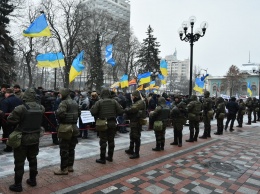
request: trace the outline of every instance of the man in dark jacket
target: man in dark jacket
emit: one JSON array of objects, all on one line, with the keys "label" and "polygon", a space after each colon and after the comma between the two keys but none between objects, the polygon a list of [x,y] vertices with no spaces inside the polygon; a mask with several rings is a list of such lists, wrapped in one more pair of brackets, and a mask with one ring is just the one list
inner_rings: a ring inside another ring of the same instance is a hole
[{"label": "man in dark jacket", "polygon": [[[115,100],[111,99],[111,95],[109,90],[107,89],[103,89],[101,93],[101,99],[94,104],[96,105],[92,106],[92,107],[90,111],[92,115],[99,119],[106,119],[107,121],[107,129],[104,131],[99,131],[99,135],[100,141],[99,140],[100,148],[100,159],[95,160],[98,163],[105,164],[107,160],[111,162],[113,161],[113,156],[115,144],[114,138],[116,133],[116,117],[121,114],[123,114],[123,110],[121,105]],[[108,155],[106,158],[106,149],[108,143]]]},{"label": "man in dark jacket", "polygon": [[146,105],[144,101],[141,98],[140,92],[136,90],[132,94],[132,99],[134,103],[133,104],[130,108],[126,108],[125,111],[125,112],[127,116],[130,120],[130,129],[131,127],[130,136],[130,144],[129,149],[125,150],[126,153],[132,156],[128,157],[131,159],[135,159],[140,157],[139,153],[140,149],[141,139],[141,134],[142,126],[140,122],[140,118],[141,119],[143,115],[146,115],[145,109],[146,111]]},{"label": "man in dark jacket", "polygon": [[22,192],[22,180],[24,172],[24,166],[26,157],[29,163],[29,174],[30,178],[26,182],[31,186],[37,186],[36,177],[37,173],[38,175],[37,166],[37,156],[39,152],[39,145],[40,131],[41,123],[44,112],[44,107],[36,103],[36,94],[34,88],[28,88],[24,93],[23,98],[24,104],[16,107],[10,114],[7,119],[8,124],[16,126],[15,131],[22,132],[21,144],[19,147],[15,148],[13,152],[14,156],[14,160],[15,168],[14,167],[15,174],[15,178],[14,176],[15,183],[8,188],[11,190],[17,192]]},{"label": "man in dark jacket", "polygon": [[236,103],[236,98],[232,96],[230,100],[231,101],[227,103],[226,107],[228,111],[227,116],[227,120],[225,126],[225,130],[227,130],[228,126],[228,125],[231,119],[230,129],[230,132],[234,131],[233,127],[235,119],[236,119],[236,113],[238,112],[239,108],[239,106],[237,102]]},{"label": "man in dark jacket", "polygon": [[76,145],[78,142],[77,138],[79,134],[79,131],[76,124],[77,124],[78,117],[80,116],[80,111],[77,102],[70,98],[70,90],[66,88],[62,88],[64,89],[61,89],[59,94],[61,99],[61,101],[58,108],[55,112],[56,116],[59,121],[58,135],[59,139],[60,154],[61,160],[60,167],[59,169],[54,171],[55,176],[56,175],[68,175],[68,172],[73,172],[74,170],[73,168],[75,156],[75,149]]},{"label": "man in dark jacket", "polygon": [[[17,106],[22,104],[23,103],[22,100],[14,95],[13,89],[9,88],[7,88],[5,94],[5,99],[2,101],[1,106],[0,112],[2,112],[2,114],[9,113],[11,113]],[[8,138],[11,133],[13,132],[14,128],[14,126],[10,126],[5,123],[7,122],[3,122],[2,124],[3,132],[3,138]],[[6,144],[6,149],[5,147],[4,152],[12,152],[12,147],[11,147],[7,145]],[[5,115],[4,118],[7,118]],[[6,140],[5,141],[6,143]]]}]

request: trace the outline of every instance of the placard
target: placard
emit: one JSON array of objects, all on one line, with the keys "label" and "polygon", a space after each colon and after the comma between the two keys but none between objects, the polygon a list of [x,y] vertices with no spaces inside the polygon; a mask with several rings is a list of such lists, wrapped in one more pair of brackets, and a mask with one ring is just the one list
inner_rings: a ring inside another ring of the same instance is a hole
[{"label": "placard", "polygon": [[82,122],[83,123],[85,123],[83,124],[88,123],[95,122],[95,120],[90,111],[84,111],[86,110],[82,111],[81,112],[81,117],[80,115]]}]

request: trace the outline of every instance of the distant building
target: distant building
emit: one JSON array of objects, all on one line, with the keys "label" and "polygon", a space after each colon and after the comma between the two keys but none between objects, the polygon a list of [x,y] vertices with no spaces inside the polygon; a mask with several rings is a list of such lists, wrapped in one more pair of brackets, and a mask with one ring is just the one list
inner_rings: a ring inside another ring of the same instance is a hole
[{"label": "distant building", "polygon": [[186,59],[182,61],[177,59],[177,52],[175,48],[175,51],[173,55],[169,55],[165,57],[166,62],[167,60],[168,66],[168,80],[180,81],[183,79],[189,79],[190,65],[190,60],[188,59]]},{"label": "distant building", "polygon": [[[242,83],[236,92],[232,92],[234,93],[231,95],[238,96],[249,96],[249,94],[247,92],[247,83],[249,83],[251,84],[252,92],[252,96],[259,96],[259,91],[260,93],[259,86],[260,76],[256,74],[254,74],[250,71],[247,71],[247,72]],[[225,89],[223,85],[223,80],[226,78],[223,76],[208,76],[207,79],[208,82],[206,90],[207,89],[211,94],[211,96],[220,96],[221,94],[225,95],[230,96],[230,94],[231,88],[229,88]]]},{"label": "distant building", "polygon": [[91,9],[100,9],[105,10],[110,13],[112,17],[113,17],[117,20],[121,20],[127,22],[129,22],[129,27],[130,25],[130,6],[129,1],[123,0],[85,0],[86,4],[87,2],[89,6]]}]

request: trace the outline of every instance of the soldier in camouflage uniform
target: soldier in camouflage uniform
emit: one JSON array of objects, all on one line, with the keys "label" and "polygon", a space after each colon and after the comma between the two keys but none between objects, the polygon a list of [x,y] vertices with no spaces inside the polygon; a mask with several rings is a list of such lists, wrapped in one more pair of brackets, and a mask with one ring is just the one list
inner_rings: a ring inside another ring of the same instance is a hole
[{"label": "soldier in camouflage uniform", "polygon": [[[113,156],[115,144],[114,138],[116,133],[116,117],[119,115],[123,114],[123,109],[121,105],[114,99],[111,98],[111,95],[109,90],[107,89],[103,89],[101,93],[101,99],[94,104],[91,109],[91,114],[97,118],[102,119],[106,119],[107,121],[107,125],[108,129],[104,131],[99,131],[99,135],[100,141],[99,140],[100,150],[100,159],[95,160],[98,163],[105,164],[106,160],[112,162],[113,160]],[[106,158],[106,149],[108,143],[108,155]]]},{"label": "soldier in camouflage uniform", "polygon": [[7,119],[8,125],[16,125],[15,131],[19,131],[23,133],[22,134],[21,145],[18,147],[13,149],[14,160],[15,168],[14,167],[15,174],[15,178],[14,176],[15,183],[8,188],[11,190],[17,192],[22,192],[22,180],[24,172],[24,166],[26,157],[29,163],[29,174],[30,178],[26,182],[31,186],[36,186],[37,182],[36,181],[36,175],[38,174],[37,167],[37,156],[39,152],[39,143],[41,122],[45,110],[43,106],[36,103],[36,93],[33,88],[29,88],[24,92],[23,99],[24,104],[16,107],[10,114]]},{"label": "soldier in camouflage uniform", "polygon": [[161,121],[163,122],[163,126],[161,131],[155,131],[156,143],[156,147],[151,149],[154,151],[159,151],[164,150],[165,140],[165,134],[166,126],[167,126],[170,115],[170,108],[166,105],[166,101],[164,97],[159,97],[158,101],[158,105],[155,109],[154,111],[150,112],[149,119],[153,120],[154,121]]},{"label": "soldier in camouflage uniform", "polygon": [[248,123],[245,124],[250,125],[251,125],[252,116],[253,106],[252,98],[250,97],[248,97],[245,104],[247,109],[248,119]]},{"label": "soldier in camouflage uniform", "polygon": [[244,101],[243,103],[243,99],[240,99],[238,103],[239,105],[239,109],[237,115],[238,126],[235,127],[242,127],[243,121],[243,116],[245,113],[245,109],[246,107]]},{"label": "soldier in camouflage uniform", "polygon": [[145,102],[141,99],[140,92],[136,90],[132,93],[132,97],[133,103],[131,107],[125,109],[125,112],[127,116],[130,120],[130,126],[131,130],[129,136],[130,134],[130,145],[128,150],[125,150],[126,153],[132,156],[128,157],[131,159],[135,159],[140,157],[139,153],[140,149],[141,139],[141,134],[142,126],[140,122],[140,118],[144,115],[146,110],[146,106]]},{"label": "soldier in camouflage uniform", "polygon": [[223,113],[225,116],[225,103],[223,98],[222,97],[218,97],[216,100],[216,109],[215,109],[217,122],[217,132],[213,133],[216,135],[222,135],[223,133],[224,126],[223,122],[224,120]]},{"label": "soldier in camouflage uniform", "polygon": [[[174,95],[174,100],[172,104],[172,108],[178,105],[182,100],[182,98],[178,95]],[[174,136],[174,140],[171,144],[170,142],[170,145],[178,145],[177,134],[177,130],[173,130]]]},{"label": "soldier in camouflage uniform", "polygon": [[210,92],[209,91],[205,91],[204,93],[204,97],[202,106],[203,114],[204,130],[204,131],[203,135],[198,138],[207,139],[207,138],[212,136],[210,134],[211,132],[211,119],[212,119],[208,113],[210,111],[212,111],[212,99],[208,96],[210,96]]},{"label": "soldier in camouflage uniform", "polygon": [[[185,142],[192,142],[197,141],[197,139],[199,132],[199,128],[200,114],[202,106],[201,102],[199,102],[196,95],[192,95],[190,99],[191,99],[191,102],[187,105],[188,115],[189,122],[190,138]],[[194,127],[195,129],[195,135],[194,132]]]},{"label": "soldier in camouflage uniform", "polygon": [[[181,102],[177,104],[179,105],[174,106],[170,113],[173,125],[174,133],[175,134],[176,134],[176,140],[170,145],[178,145],[178,147],[182,147],[182,134],[183,126],[186,122],[186,114],[187,116],[186,104],[185,102]],[[175,135],[174,137],[175,140]]]},{"label": "soldier in camouflage uniform", "polygon": [[[56,115],[59,122],[58,134],[59,140],[60,154],[61,160],[60,167],[59,169],[54,171],[55,176],[56,175],[68,175],[68,172],[73,172],[74,170],[73,168],[75,156],[75,149],[76,145],[78,142],[77,138],[79,134],[79,131],[77,127],[77,122],[78,118],[80,115],[80,110],[78,105],[77,102],[70,97],[70,90],[66,88],[64,88],[60,90],[59,95],[61,99],[61,101],[58,108],[55,112]],[[64,129],[61,129],[67,127],[71,128],[72,134],[69,138],[65,137],[62,138],[59,134],[59,130],[60,131]]]},{"label": "soldier in camouflage uniform", "polygon": [[253,119],[252,123],[256,123],[257,118],[258,106],[258,99],[257,101],[256,97],[253,97],[252,103],[253,109],[254,121]]}]

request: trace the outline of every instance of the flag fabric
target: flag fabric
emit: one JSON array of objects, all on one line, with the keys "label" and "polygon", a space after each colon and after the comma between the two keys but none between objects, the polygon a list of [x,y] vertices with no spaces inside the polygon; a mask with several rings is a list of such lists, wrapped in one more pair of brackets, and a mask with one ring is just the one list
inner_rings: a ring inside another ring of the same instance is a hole
[{"label": "flag fabric", "polygon": [[201,81],[204,81],[206,78],[207,76],[208,78],[209,74],[204,75],[206,76],[203,75],[201,78]]},{"label": "flag fabric", "polygon": [[37,64],[38,67],[57,68],[65,66],[64,58],[64,54],[63,56],[62,52],[57,52],[59,53],[51,53],[41,54],[37,55],[36,59],[38,63]]},{"label": "flag fabric", "polygon": [[121,88],[124,88],[129,86],[128,83],[128,74],[127,76],[126,74],[122,76],[120,80],[120,84]]},{"label": "flag fabric", "polygon": [[160,74],[158,74],[158,78],[161,80],[161,84],[166,84],[166,80],[164,76]]},{"label": "flag fabric", "polygon": [[196,78],[195,81],[195,87],[192,89],[202,94],[204,89],[203,86],[204,88],[204,81],[201,81],[201,78]]},{"label": "flag fabric", "polygon": [[160,64],[160,68],[162,75],[167,76],[168,74],[167,68],[167,64],[166,60],[161,60]]},{"label": "flag fabric", "polygon": [[109,87],[111,88],[118,88],[120,86],[120,82],[116,82]]},{"label": "flag fabric", "polygon": [[252,88],[250,82],[248,82],[247,85],[247,91],[249,94],[249,96],[252,96]]},{"label": "flag fabric", "polygon": [[139,90],[137,91],[143,90],[143,85],[139,86],[136,90]]},{"label": "flag fabric", "polygon": [[45,37],[43,36],[50,37],[51,35],[50,28],[49,28],[45,14],[42,14],[32,22],[30,26],[25,30],[23,31],[23,35],[27,37]]},{"label": "flag fabric", "polygon": [[146,84],[144,83],[149,83],[151,80],[150,75],[152,74],[150,72],[146,72],[146,73],[138,75],[139,85]]},{"label": "flag fabric", "polygon": [[132,85],[136,85],[137,84],[136,79],[133,78],[133,79],[129,81],[128,85],[131,86]]},{"label": "flag fabric", "polygon": [[150,87],[156,86],[155,85],[155,81],[151,81],[150,83]]},{"label": "flag fabric", "polygon": [[72,82],[77,76],[81,74],[82,70],[86,67],[82,64],[84,56],[84,51],[81,51],[73,61],[71,67],[69,75],[69,82]]},{"label": "flag fabric", "polygon": [[114,45],[110,44],[106,47],[105,53],[105,57],[106,63],[107,63],[113,66],[115,65],[115,61],[112,57],[112,54],[113,46]]},{"label": "flag fabric", "polygon": [[220,92],[220,87],[219,83],[218,83],[216,91],[219,92]]}]

